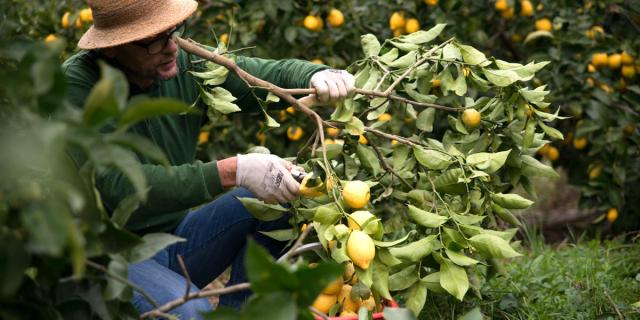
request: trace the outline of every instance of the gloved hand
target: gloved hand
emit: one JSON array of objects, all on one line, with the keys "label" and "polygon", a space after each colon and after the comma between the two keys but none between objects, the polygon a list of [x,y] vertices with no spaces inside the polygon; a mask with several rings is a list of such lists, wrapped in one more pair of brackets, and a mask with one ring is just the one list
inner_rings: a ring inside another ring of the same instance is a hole
[{"label": "gloved hand", "polygon": [[268,203],[285,203],[296,198],[299,188],[299,184],[293,177],[289,171],[294,166],[287,161],[277,156],[269,154],[250,153],[245,155],[237,155],[236,185],[244,187],[253,193],[260,199]]},{"label": "gloved hand", "polygon": [[310,86],[315,89],[318,100],[325,103],[334,103],[347,97],[354,89],[355,77],[345,70],[331,69],[327,69],[316,73],[311,77]]}]

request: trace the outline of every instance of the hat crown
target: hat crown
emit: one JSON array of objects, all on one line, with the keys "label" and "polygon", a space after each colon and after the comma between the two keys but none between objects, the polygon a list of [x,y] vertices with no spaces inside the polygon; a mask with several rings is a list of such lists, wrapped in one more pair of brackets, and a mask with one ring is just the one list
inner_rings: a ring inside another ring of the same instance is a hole
[{"label": "hat crown", "polygon": [[108,29],[138,22],[146,17],[152,17],[154,12],[160,8],[164,8],[167,1],[149,0],[89,0],[88,4],[92,11],[94,21],[93,22],[96,28]]}]

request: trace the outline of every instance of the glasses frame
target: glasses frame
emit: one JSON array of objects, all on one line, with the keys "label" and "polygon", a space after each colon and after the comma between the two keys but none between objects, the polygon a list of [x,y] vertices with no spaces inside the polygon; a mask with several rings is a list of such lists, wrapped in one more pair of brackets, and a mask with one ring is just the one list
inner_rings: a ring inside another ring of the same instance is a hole
[{"label": "glasses frame", "polygon": [[166,46],[169,40],[180,36],[185,33],[186,25],[186,21],[183,21],[165,34],[155,38],[146,43],[138,41],[132,42],[133,45],[140,47],[146,50],[149,55],[155,55],[161,52]]}]

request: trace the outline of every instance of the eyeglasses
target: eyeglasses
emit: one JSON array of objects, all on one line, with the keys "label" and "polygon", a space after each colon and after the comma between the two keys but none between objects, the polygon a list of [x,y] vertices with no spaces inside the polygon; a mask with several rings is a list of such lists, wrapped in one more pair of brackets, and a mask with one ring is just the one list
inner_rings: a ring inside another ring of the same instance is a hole
[{"label": "eyeglasses", "polygon": [[146,49],[149,55],[154,55],[160,53],[166,46],[169,40],[175,37],[180,37],[184,32],[186,28],[186,21],[184,21],[169,31],[165,34],[150,40],[144,42],[136,41],[131,43],[142,48]]}]

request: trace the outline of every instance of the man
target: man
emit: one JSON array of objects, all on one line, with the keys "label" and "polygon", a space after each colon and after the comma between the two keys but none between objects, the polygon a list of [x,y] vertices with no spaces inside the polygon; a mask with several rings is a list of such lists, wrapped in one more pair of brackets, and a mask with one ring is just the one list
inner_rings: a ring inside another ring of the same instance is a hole
[{"label": "man", "polygon": [[[152,232],[169,232],[188,240],[166,248],[151,259],[129,266],[129,279],[149,293],[160,304],[181,297],[186,287],[176,256],[181,255],[194,285],[201,288],[217,277],[223,270],[232,265],[231,285],[245,281],[243,254],[247,236],[253,237],[274,255],[282,254],[284,243],[262,236],[259,231],[288,228],[286,218],[267,223],[254,219],[234,197],[255,196],[268,202],[284,203],[296,198],[299,186],[289,172],[292,164],[274,155],[246,154],[206,163],[195,160],[197,136],[206,116],[189,114],[164,116],[146,120],[132,127],[131,131],[148,138],[164,150],[171,162],[170,168],[152,164],[148,159],[139,158],[150,188],[147,200],[132,216],[126,228],[141,234]],[[138,94],[176,98],[192,105],[198,98],[198,87],[194,78],[183,70],[187,67],[188,55],[178,48],[172,36],[182,28],[182,23],[197,9],[197,2],[190,0],[89,0],[95,23],[83,36],[77,45],[83,50],[64,62],[63,69],[68,78],[71,103],[81,107],[100,76],[97,61],[103,60],[124,72],[129,82],[131,97]],[[354,79],[349,73],[297,60],[271,60],[237,57],[237,64],[249,73],[283,87],[295,88],[314,87],[320,101],[331,103],[346,97],[353,90]],[[134,192],[130,183],[116,168],[97,173],[96,181],[106,207],[112,211],[122,199]],[[231,73],[223,87],[232,92],[244,112],[257,111],[258,105],[244,82]],[[206,299],[191,301],[172,312],[186,319],[199,317],[199,312],[212,310]],[[238,308],[249,295],[245,292],[221,296],[221,304]],[[136,292],[132,302],[140,313],[153,309],[152,305]],[[222,195],[225,189],[238,187]],[[189,213],[190,208],[205,204]]]}]

